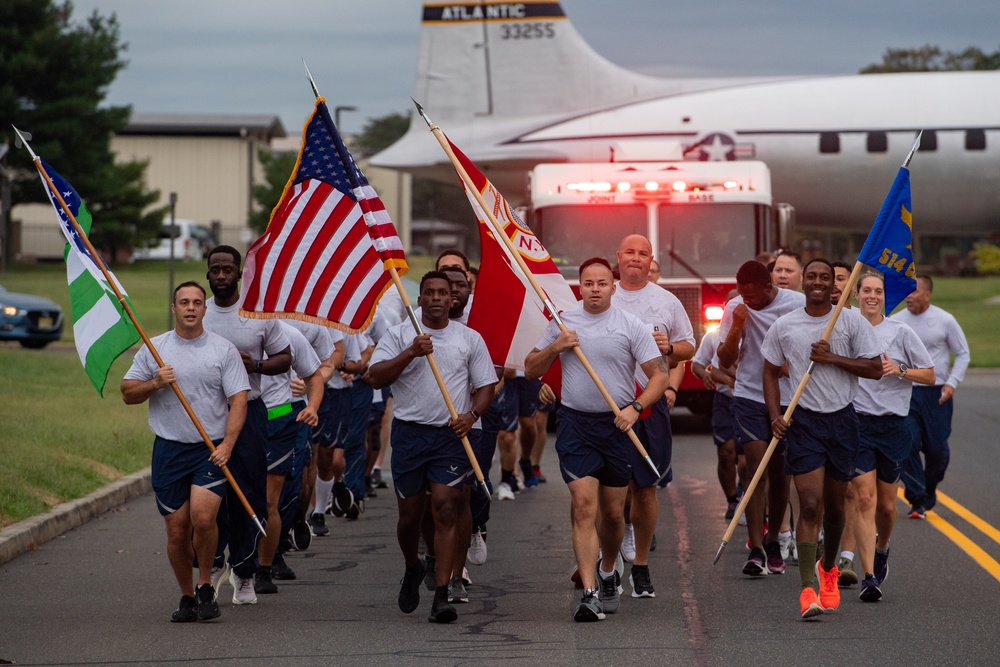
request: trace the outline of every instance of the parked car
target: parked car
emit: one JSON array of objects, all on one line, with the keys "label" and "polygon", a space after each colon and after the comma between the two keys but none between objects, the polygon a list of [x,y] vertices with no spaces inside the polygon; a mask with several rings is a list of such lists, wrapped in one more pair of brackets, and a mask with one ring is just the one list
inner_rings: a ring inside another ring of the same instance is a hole
[{"label": "parked car", "polygon": [[[209,228],[192,220],[182,219],[177,219],[174,231],[174,257],[179,260],[206,259],[209,251],[217,244]],[[163,221],[163,227],[157,238],[150,243],[149,247],[136,249],[133,255],[134,260],[146,259],[165,260],[170,258],[170,249],[171,227],[169,219]]]},{"label": "parked car", "polygon": [[0,340],[16,340],[23,346],[29,348],[42,348],[61,337],[63,326],[63,318],[60,306],[46,298],[26,294],[11,292],[0,286]]}]

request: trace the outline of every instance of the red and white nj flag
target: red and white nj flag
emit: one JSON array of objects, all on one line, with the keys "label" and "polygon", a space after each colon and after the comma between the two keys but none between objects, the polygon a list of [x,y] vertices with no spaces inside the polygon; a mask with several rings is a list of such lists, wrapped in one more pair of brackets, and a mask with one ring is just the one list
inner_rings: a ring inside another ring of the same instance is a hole
[{"label": "red and white nj flag", "polygon": [[[489,349],[492,361],[499,366],[523,370],[525,358],[540,339],[549,320],[542,301],[517,263],[506,244],[494,235],[493,227],[473,194],[465,190],[478,220],[481,245],[481,261],[472,308],[468,325],[482,335]],[[449,141],[451,147],[494,216],[557,311],[569,310],[577,308],[577,299],[540,241],[520,219],[500,193],[467,157]]]}]

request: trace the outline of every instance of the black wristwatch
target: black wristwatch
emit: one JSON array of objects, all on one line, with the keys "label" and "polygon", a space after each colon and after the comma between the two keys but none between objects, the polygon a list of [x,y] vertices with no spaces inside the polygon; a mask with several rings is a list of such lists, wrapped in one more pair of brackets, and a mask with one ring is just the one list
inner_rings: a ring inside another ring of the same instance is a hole
[{"label": "black wristwatch", "polygon": [[643,405],[638,401],[634,401],[630,406],[638,412],[641,413],[644,409]]},{"label": "black wristwatch", "polygon": [[256,373],[260,373],[262,369],[263,360],[257,360],[256,363]]},{"label": "black wristwatch", "polygon": [[475,409],[471,409],[470,412],[474,419],[474,421],[478,421],[480,419],[481,415]]}]

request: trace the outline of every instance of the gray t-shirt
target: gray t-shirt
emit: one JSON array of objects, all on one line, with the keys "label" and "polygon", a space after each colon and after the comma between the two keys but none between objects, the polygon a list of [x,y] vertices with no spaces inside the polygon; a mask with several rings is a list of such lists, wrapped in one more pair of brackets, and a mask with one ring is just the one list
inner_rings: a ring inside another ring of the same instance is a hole
[{"label": "gray t-shirt", "polygon": [[[234,344],[239,351],[248,353],[253,359],[260,360],[280,352],[289,346],[289,341],[282,331],[278,320],[246,318],[239,315],[238,304],[224,308],[217,306],[212,296],[206,301],[207,311],[203,321],[204,328],[225,338]],[[249,377],[251,386],[249,400],[253,400],[260,397],[261,389],[261,373],[250,373]]]},{"label": "gray t-shirt", "polygon": [[[576,331],[582,351],[619,408],[634,402],[636,396],[635,365],[662,358],[648,328],[638,318],[612,305],[604,312],[594,315],[580,308],[562,313],[561,316],[567,328]],[[600,413],[611,412],[610,408],[575,352],[568,350],[560,354],[562,370],[562,404],[582,412]],[[555,321],[550,321],[536,347],[541,350],[552,344],[561,332]]]},{"label": "gray t-shirt", "polygon": [[[894,315],[890,319],[898,320],[911,327],[923,343],[934,363],[935,375],[935,385],[947,384],[955,388],[963,380],[970,361],[970,351],[965,335],[957,321],[951,314],[931,304],[928,309],[919,315],[914,315],[905,309]],[[954,364],[952,367],[950,354],[954,354]]]},{"label": "gray t-shirt", "polygon": [[[777,295],[771,303],[761,310],[748,309],[749,313],[743,330],[739,353],[734,396],[764,403],[762,379],[764,363],[761,347],[768,331],[778,318],[788,313],[805,307],[805,296],[801,293],[779,288]],[[720,345],[724,343],[733,325],[733,310],[743,302],[742,296],[737,296],[727,303],[719,329],[718,340]],[[781,404],[786,405],[790,402],[793,391],[792,382],[781,382]]]},{"label": "gray t-shirt", "polygon": [[[335,342],[342,339],[342,335],[339,331],[333,330],[328,327],[313,323],[294,319],[281,319],[282,324],[286,324],[300,332],[310,344],[320,361],[325,361],[333,354]],[[336,332],[336,341],[330,332]]]},{"label": "gray t-shirt", "polygon": [[[859,377],[859,388],[854,400],[855,409],[862,414],[877,416],[888,415],[907,416],[909,409],[913,383],[908,380],[886,375],[878,381]],[[930,368],[934,365],[929,354],[917,335],[910,327],[897,320],[885,319],[873,328],[881,350],[888,354],[890,359],[897,364],[901,362],[912,368]]]},{"label": "gray t-shirt", "polygon": [[321,367],[321,361],[307,339],[298,329],[285,320],[280,320],[283,332],[289,339],[292,358],[292,363],[289,371],[278,375],[261,377],[261,398],[268,409],[283,405],[293,401],[290,383],[294,373],[300,377],[307,377],[315,373]]},{"label": "gray t-shirt", "polygon": [[[241,391],[249,391],[250,385],[241,357],[232,343],[222,337],[207,331],[194,340],[183,339],[173,330],[152,338],[152,343],[166,364],[172,366],[178,386],[211,439],[218,440],[225,436],[229,410],[228,398]],[[172,388],[166,386],[150,395],[148,422],[151,431],[162,438],[187,443],[201,442],[202,438]],[[147,347],[143,345],[123,379],[149,381],[157,375],[158,365]]]},{"label": "gray t-shirt", "polygon": [[[718,338],[718,330],[720,329],[716,328],[711,330],[703,336],[701,344],[698,348],[692,360],[693,363],[698,363],[707,368],[710,365],[717,367],[720,365],[717,352],[719,343]],[[733,389],[727,385],[722,383],[716,383],[716,391],[720,394],[731,397],[733,394]]]},{"label": "gray t-shirt", "polygon": [[[654,330],[666,333],[671,342],[687,341],[693,346],[695,342],[692,325],[684,307],[674,294],[652,283],[646,283],[643,288],[636,290],[626,290],[619,283],[611,299],[611,305],[635,316],[646,325],[651,335]],[[649,379],[637,364],[634,374],[636,381],[644,388]]]},{"label": "gray t-shirt", "polygon": [[[469,412],[472,407],[472,390],[495,384],[497,376],[485,342],[479,333],[458,322],[450,321],[444,329],[425,329],[431,337],[434,348],[434,357],[458,414]],[[401,420],[427,425],[444,426],[450,421],[450,415],[427,359],[417,358],[411,361],[392,385],[395,417]],[[370,361],[371,365],[395,358],[411,345],[416,335],[411,322],[407,321],[390,328],[381,339]]]},{"label": "gray t-shirt", "polygon": [[[790,379],[797,386],[809,367],[812,343],[820,340],[834,310],[821,317],[812,317],[802,307],[779,318],[767,333],[762,349],[764,359],[778,367],[787,361]],[[817,363],[800,399],[799,406],[819,413],[832,413],[845,407],[853,401],[858,387],[858,377],[834,365]],[[832,353],[852,359],[878,357],[881,353],[880,345],[869,322],[855,310],[843,309],[828,340]]]}]

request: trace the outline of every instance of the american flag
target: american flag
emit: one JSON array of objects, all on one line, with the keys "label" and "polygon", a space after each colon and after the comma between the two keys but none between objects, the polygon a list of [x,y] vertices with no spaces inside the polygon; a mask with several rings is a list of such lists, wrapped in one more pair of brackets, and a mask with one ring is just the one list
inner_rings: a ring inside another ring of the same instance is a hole
[{"label": "american flag", "polygon": [[357,333],[367,327],[373,317],[376,302],[392,281],[386,269],[394,267],[404,274],[407,268],[401,242],[382,202],[359,169],[334,126],[324,99],[320,96],[304,130],[303,143],[294,170],[264,234],[252,244],[246,255],[240,310],[243,315],[258,318],[294,317]]}]

